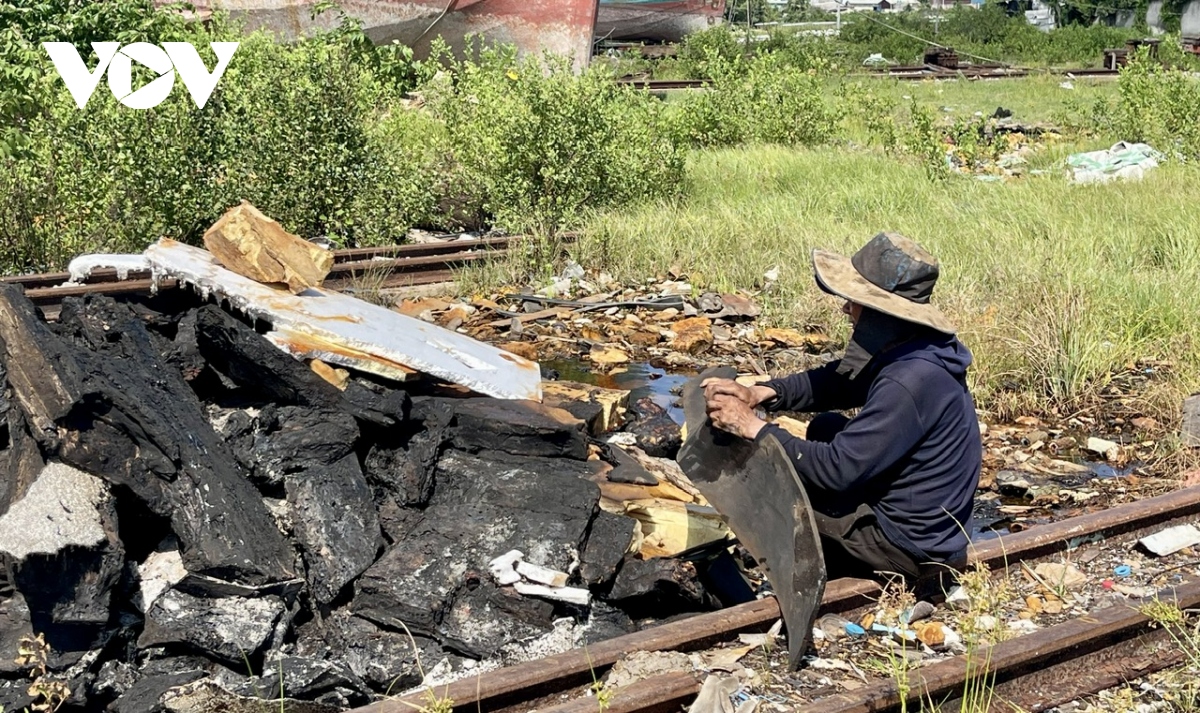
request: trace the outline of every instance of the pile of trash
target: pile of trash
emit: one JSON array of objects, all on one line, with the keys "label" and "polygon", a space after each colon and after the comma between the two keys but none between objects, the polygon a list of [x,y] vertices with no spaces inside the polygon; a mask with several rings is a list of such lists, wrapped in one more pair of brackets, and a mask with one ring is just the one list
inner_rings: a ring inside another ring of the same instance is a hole
[{"label": "pile of trash", "polygon": [[142,256],[158,277],[189,287],[141,297],[66,298],[57,322],[48,322],[16,286],[0,286],[0,416],[4,434],[0,454],[0,710],[211,711],[260,699],[304,701],[307,711],[337,711],[430,683],[628,633],[640,620],[717,607],[691,561],[697,545],[728,546],[728,531],[671,460],[680,441],[678,425],[649,405],[629,404],[627,393],[580,384],[542,382],[537,364],[461,333],[321,288],[328,255],[244,204],[228,213],[206,236],[207,251],[163,239]]}]

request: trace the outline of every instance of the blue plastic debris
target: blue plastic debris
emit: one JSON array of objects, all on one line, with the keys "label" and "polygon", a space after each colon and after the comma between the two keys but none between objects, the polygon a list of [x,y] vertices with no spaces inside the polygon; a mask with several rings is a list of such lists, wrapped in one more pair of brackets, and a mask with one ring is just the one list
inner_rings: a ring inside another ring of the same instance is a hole
[{"label": "blue plastic debris", "polygon": [[849,622],[844,625],[845,632],[850,636],[857,637],[865,636],[865,632],[864,628],[857,624]]},{"label": "blue plastic debris", "polygon": [[1127,577],[1132,574],[1132,570],[1131,566],[1127,565],[1120,565],[1114,568],[1114,574],[1119,577]]}]

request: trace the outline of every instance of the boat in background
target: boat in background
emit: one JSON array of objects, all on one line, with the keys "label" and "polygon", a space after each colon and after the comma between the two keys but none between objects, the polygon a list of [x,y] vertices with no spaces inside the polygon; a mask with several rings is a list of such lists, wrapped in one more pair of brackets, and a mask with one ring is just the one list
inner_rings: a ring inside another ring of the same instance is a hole
[{"label": "boat in background", "polygon": [[[591,56],[593,35],[597,14],[597,0],[341,0],[337,4],[346,15],[362,22],[365,34],[378,45],[395,41],[412,47],[418,59],[428,56],[433,39],[440,35],[456,53],[463,54],[467,35],[476,35],[486,43],[496,42],[515,45],[522,54],[539,54],[544,51],[573,57],[577,66],[585,66]],[[335,8],[312,17],[317,0],[191,0],[200,15],[220,10],[243,22],[248,30],[267,29],[286,39],[293,39],[315,31],[333,29],[341,23],[341,15]],[[155,0],[161,5],[173,0]]]},{"label": "boat in background", "polygon": [[708,28],[721,22],[725,12],[726,0],[600,0],[595,29],[595,39],[600,40],[639,40],[661,42],[679,42],[688,34]]}]

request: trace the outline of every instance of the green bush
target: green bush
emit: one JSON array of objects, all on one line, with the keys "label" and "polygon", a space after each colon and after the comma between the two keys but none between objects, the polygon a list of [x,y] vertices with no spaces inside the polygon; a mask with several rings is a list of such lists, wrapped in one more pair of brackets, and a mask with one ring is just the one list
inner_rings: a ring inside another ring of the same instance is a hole
[{"label": "green bush", "polygon": [[[553,231],[572,226],[587,209],[668,194],[681,183],[684,157],[662,125],[662,106],[648,95],[620,87],[598,69],[577,78],[563,60],[517,62],[510,53],[487,51],[479,62],[438,61],[414,63],[406,47],[374,47],[353,22],[311,39],[284,44],[263,33],[244,35],[219,17],[208,27],[188,23],[138,0],[91,4],[71,0],[0,2],[0,16],[21,18],[0,34],[0,55],[16,62],[1,71],[0,100],[7,149],[0,154],[0,267],[9,272],[54,269],[81,251],[138,251],[162,235],[195,243],[225,209],[247,199],[288,228],[304,236],[327,235],[343,246],[402,242],[411,225],[442,229],[490,226]],[[37,42],[66,39],[90,53],[83,40],[113,36],[106,23],[137,30],[115,34],[122,41],[192,41],[212,67],[208,41],[236,40],[242,43],[204,109],[197,109],[181,85],[157,108],[141,111],[120,106],[101,84],[83,111],[78,109]]]},{"label": "green bush", "polygon": [[709,90],[692,95],[674,104],[674,130],[680,141],[695,147],[716,147],[755,143],[791,145],[815,145],[829,141],[837,130],[839,117],[837,106],[826,98],[825,74],[815,69],[803,70],[789,64],[780,55],[768,54],[745,63],[745,71],[727,71],[715,78]]},{"label": "green bush", "polygon": [[1119,80],[1119,99],[1114,110],[1107,118],[1111,123],[1106,127],[1109,132],[1126,140],[1145,142],[1166,153],[1178,155],[1191,160],[1200,159],[1200,123],[1196,122],[1200,114],[1200,80],[1185,72],[1162,67],[1159,63],[1150,60],[1143,49],[1121,73]]},{"label": "green bush", "polygon": [[663,128],[662,104],[641,90],[615,84],[612,75],[594,67],[576,76],[566,58],[549,56],[518,61],[511,49],[483,49],[478,62],[446,60],[450,70],[426,85],[431,113],[445,124],[451,170],[464,194],[459,202],[462,210],[509,230],[551,231],[574,224],[589,209],[662,196],[673,192],[683,177],[683,154]]}]

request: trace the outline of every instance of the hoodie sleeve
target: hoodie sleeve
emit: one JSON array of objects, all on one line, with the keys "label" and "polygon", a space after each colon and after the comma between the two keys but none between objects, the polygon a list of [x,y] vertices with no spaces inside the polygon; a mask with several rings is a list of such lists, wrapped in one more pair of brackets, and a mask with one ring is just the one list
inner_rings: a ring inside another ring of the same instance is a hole
[{"label": "hoodie sleeve", "polygon": [[772,388],[778,396],[762,404],[767,411],[791,411],[806,412],[850,409],[862,406],[866,399],[867,385],[837,372],[841,362],[837,360],[815,369],[764,382],[765,386]]},{"label": "hoodie sleeve", "polygon": [[863,408],[830,443],[815,442],[795,437],[773,423],[762,428],[756,440],[764,438],[768,434],[774,435],[792,460],[798,474],[806,484],[830,491],[841,492],[859,488],[904,457],[923,437],[925,429],[914,398],[903,384],[881,376]]}]

